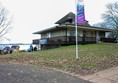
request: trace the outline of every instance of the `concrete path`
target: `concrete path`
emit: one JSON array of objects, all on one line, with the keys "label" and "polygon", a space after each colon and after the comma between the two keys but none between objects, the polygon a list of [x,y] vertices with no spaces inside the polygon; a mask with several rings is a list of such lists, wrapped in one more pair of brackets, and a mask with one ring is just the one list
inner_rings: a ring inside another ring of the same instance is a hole
[{"label": "concrete path", "polygon": [[115,68],[112,68],[105,70],[99,72],[92,75],[82,76],[80,76],[78,77],[88,81],[95,83],[118,83],[118,67],[113,67]]},{"label": "concrete path", "polygon": [[74,76],[69,75],[61,72],[52,70],[50,69],[39,67],[29,65],[17,64],[0,64],[0,83],[92,83],[87,81],[86,81],[82,79],[78,78]]}]

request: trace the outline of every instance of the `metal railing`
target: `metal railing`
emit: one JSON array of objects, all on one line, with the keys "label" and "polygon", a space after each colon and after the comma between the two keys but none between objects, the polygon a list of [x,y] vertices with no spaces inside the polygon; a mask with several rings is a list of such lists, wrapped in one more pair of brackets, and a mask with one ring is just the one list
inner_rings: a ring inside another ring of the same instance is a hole
[{"label": "metal railing", "polygon": [[[40,40],[38,39],[33,40],[33,44],[41,44],[40,41],[41,40],[46,40],[47,41],[43,44],[57,44],[64,45],[75,44],[75,40],[76,42],[75,37],[76,36],[59,36],[59,37],[45,38],[40,39]],[[82,37],[78,36],[78,43],[84,44],[83,43],[85,44],[88,43],[96,43],[96,37]]]}]

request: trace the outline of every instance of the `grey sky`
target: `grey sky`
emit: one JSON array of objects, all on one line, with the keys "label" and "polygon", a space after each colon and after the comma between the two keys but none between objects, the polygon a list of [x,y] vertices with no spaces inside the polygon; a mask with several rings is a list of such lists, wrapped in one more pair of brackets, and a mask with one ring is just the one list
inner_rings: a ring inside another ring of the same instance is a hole
[{"label": "grey sky", "polygon": [[[9,11],[9,15],[13,16],[13,25],[14,27],[10,33],[5,36],[11,39],[10,43],[31,43],[32,41],[32,39],[36,39],[39,38],[39,35],[34,35],[32,34],[33,32],[48,28],[54,26],[54,23],[58,20],[65,15],[70,12],[74,12],[75,14],[75,0],[0,0],[2,5],[8,9]],[[101,14],[104,13],[105,9],[105,5],[108,3],[118,1],[116,0],[84,0],[85,8],[85,14],[86,20],[88,20],[90,24],[93,24],[102,21],[100,17],[101,17]],[[9,41],[3,41],[6,43]]]}]

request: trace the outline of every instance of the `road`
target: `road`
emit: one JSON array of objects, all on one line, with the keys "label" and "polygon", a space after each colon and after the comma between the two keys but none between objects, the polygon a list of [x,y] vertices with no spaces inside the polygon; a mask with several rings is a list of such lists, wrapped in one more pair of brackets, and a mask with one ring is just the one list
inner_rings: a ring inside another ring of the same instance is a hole
[{"label": "road", "polygon": [[0,83],[90,83],[90,82],[85,81],[76,77],[71,76],[60,72],[49,69],[44,68],[35,66],[28,65],[18,64],[0,64]]}]

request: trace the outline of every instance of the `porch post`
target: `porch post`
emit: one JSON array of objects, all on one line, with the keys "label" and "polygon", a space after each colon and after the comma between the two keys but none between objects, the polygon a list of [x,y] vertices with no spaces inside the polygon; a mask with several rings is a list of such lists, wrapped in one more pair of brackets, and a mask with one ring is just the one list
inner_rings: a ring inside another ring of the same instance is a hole
[{"label": "porch post", "polygon": [[99,42],[100,40],[99,31],[96,31],[96,42]]},{"label": "porch post", "polygon": [[68,36],[67,33],[68,35],[67,29],[66,27],[66,45],[68,42]]}]

